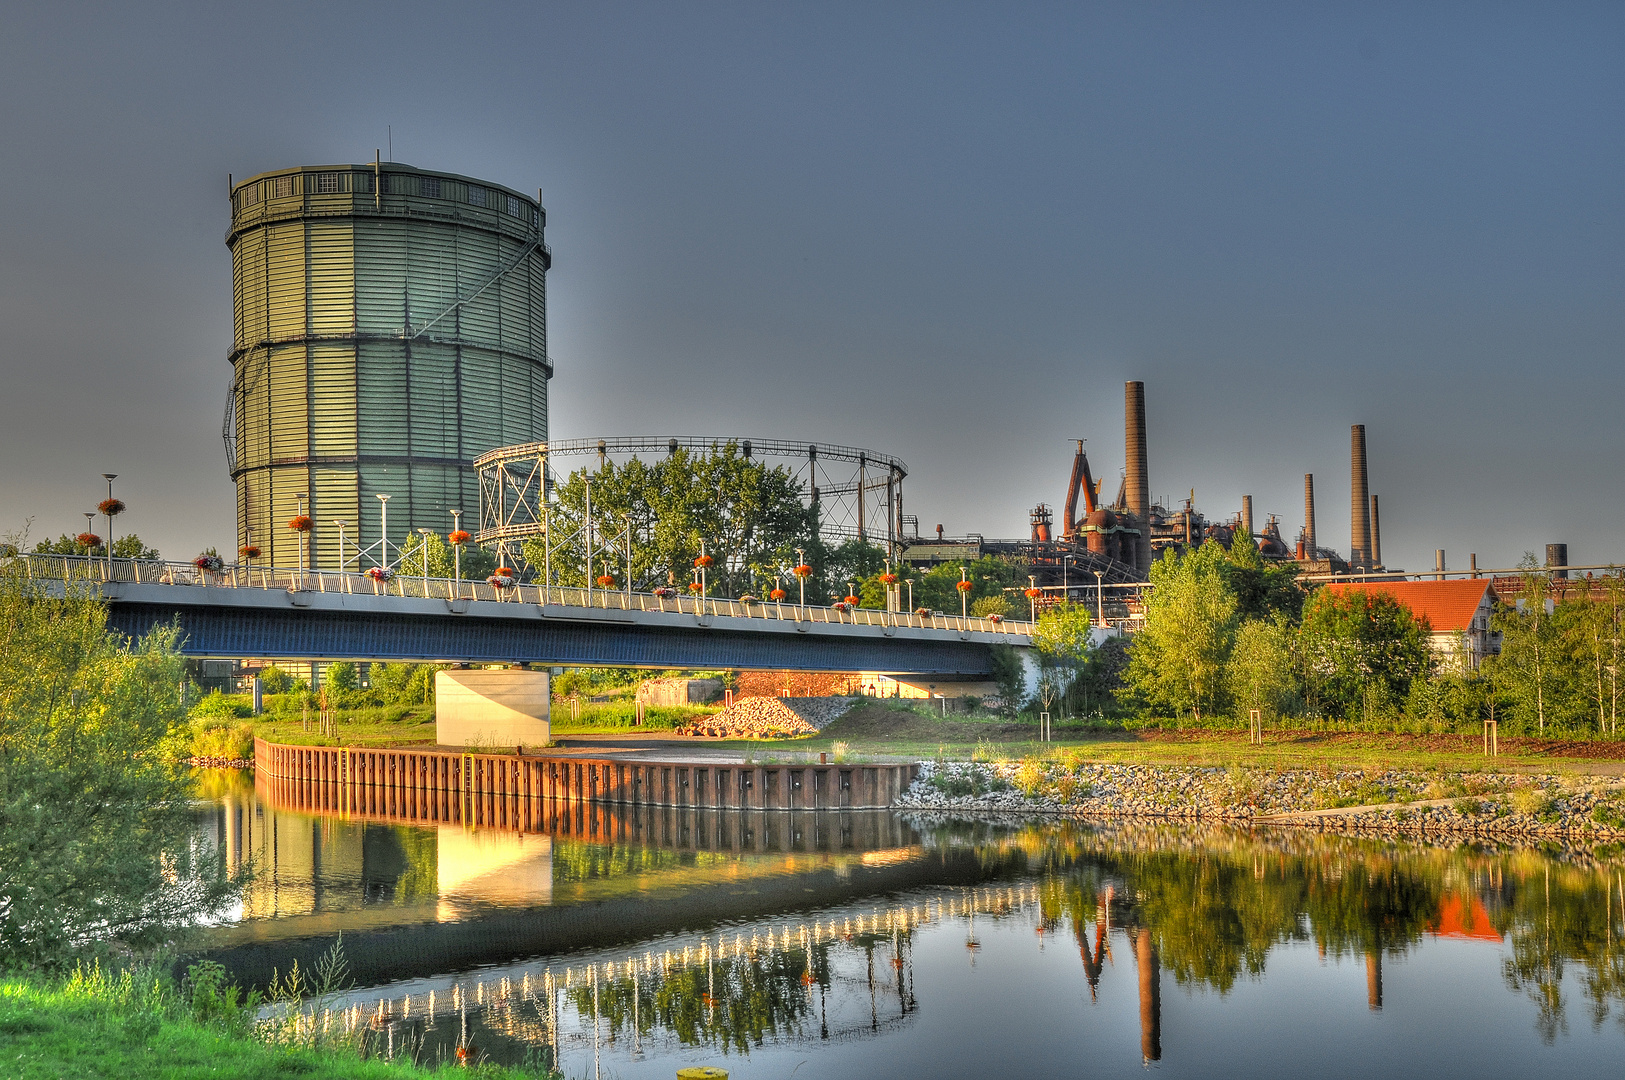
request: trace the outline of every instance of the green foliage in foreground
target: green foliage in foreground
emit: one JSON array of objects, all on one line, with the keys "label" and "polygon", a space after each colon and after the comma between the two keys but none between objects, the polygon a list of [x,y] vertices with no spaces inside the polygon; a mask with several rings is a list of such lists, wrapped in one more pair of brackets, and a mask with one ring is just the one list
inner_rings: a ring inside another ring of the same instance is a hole
[{"label": "green foliage in foreground", "polygon": [[165,628],[132,645],[107,631],[105,606],[90,588],[69,582],[63,596],[54,596],[12,564],[0,569],[0,969],[59,966],[90,942],[120,937],[134,944],[159,940],[224,900],[233,889],[216,858],[193,850],[190,775],[177,761],[176,743],[187,731],[179,694],[183,670],[174,628]]},{"label": "green foliage in foreground", "polygon": [[[63,1077],[169,1080],[196,1077],[254,1079],[296,1075],[321,1080],[386,1080],[393,1077],[452,1075],[452,1069],[418,1069],[405,1062],[386,1062],[336,1050],[270,1044],[255,1036],[253,1005],[226,984],[218,965],[195,965],[180,985],[154,967],[111,974],[98,967],[82,968],[65,978],[19,977],[0,980],[0,1073],[16,1080],[59,1080]],[[456,1070],[456,1074],[500,1078],[538,1075],[488,1066]]]}]

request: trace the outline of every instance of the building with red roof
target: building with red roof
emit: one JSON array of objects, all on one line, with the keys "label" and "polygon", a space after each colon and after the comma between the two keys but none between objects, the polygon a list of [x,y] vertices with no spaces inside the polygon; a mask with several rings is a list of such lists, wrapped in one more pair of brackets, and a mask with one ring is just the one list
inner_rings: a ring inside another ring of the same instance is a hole
[{"label": "building with red roof", "polygon": [[1498,636],[1491,631],[1491,618],[1495,596],[1490,580],[1468,578],[1451,580],[1335,581],[1325,587],[1336,593],[1388,594],[1410,609],[1417,619],[1427,622],[1431,649],[1442,660],[1460,660],[1475,669],[1485,656],[1499,652]]}]

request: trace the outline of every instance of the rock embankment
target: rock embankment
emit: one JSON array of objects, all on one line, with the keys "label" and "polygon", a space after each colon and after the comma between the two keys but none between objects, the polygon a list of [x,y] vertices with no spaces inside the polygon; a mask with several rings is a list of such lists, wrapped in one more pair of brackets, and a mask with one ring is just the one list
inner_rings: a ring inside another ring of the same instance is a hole
[{"label": "rock embankment", "polygon": [[1337,830],[1452,833],[1612,839],[1625,837],[1625,787],[1618,782],[1565,777],[1500,774],[1450,774],[1413,771],[1329,771],[1157,766],[1028,760],[993,762],[924,762],[919,778],[897,802],[903,808],[965,812],[1041,813],[1100,818],[1133,817],[1304,825]]},{"label": "rock embankment", "polygon": [[187,764],[196,768],[229,769],[244,769],[253,767],[255,761],[251,758],[237,759],[220,756],[196,756],[186,759]]},{"label": "rock embankment", "polygon": [[679,734],[732,738],[787,738],[814,734],[851,708],[855,699],[842,697],[788,698],[757,697],[738,699],[730,706],[710,716],[697,719],[677,728]]}]

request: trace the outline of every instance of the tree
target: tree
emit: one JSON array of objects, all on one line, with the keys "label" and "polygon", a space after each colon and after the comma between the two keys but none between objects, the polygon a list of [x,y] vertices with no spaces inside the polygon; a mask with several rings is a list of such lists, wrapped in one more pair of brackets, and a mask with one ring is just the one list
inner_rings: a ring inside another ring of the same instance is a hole
[{"label": "tree", "polygon": [[1048,710],[1054,698],[1061,697],[1064,705],[1079,677],[1089,664],[1091,652],[1091,619],[1086,605],[1063,604],[1045,609],[1033,626],[1032,642],[1040,663],[1040,695],[1045,696],[1044,707]]},{"label": "tree", "polygon": [[1238,536],[1230,549],[1228,559],[1221,564],[1221,571],[1237,598],[1239,616],[1244,619],[1270,619],[1282,614],[1294,622],[1301,616],[1304,600],[1304,591],[1298,581],[1299,567],[1290,563],[1266,562],[1260,554],[1255,540],[1249,536]]},{"label": "tree", "polygon": [[1005,712],[1012,715],[1019,711],[1026,700],[1026,669],[1024,661],[1014,648],[1008,645],[998,644],[989,648],[993,680]]},{"label": "tree", "polygon": [[237,884],[225,876],[218,858],[201,853],[192,842],[192,780],[169,747],[186,729],[179,691],[183,667],[174,626],[162,628],[131,644],[106,630],[106,606],[92,590],[69,585],[64,595],[52,596],[14,566],[0,568],[0,968],[60,964],[87,941],[115,936],[136,943],[164,940],[180,926],[225,901]]},{"label": "tree", "polygon": [[325,674],[326,685],[333,691],[339,693],[355,690],[358,685],[358,672],[355,664],[345,661],[331,663],[327,668]]},{"label": "tree", "polygon": [[[34,553],[76,556],[94,555],[99,556],[108,554],[104,545],[89,547],[80,543],[75,537],[64,534],[53,540],[42,540],[35,545]],[[134,532],[113,540],[111,552],[112,558],[157,560],[161,557],[157,549],[149,547]]]},{"label": "tree", "polygon": [[1502,607],[1496,614],[1495,625],[1502,635],[1502,653],[1492,662],[1499,669],[1497,682],[1507,690],[1514,716],[1528,724],[1532,719],[1537,732],[1544,734],[1549,712],[1559,699],[1557,692],[1561,673],[1556,662],[1559,644],[1549,583],[1546,575],[1538,571],[1534,553],[1526,553],[1521,565],[1524,570],[1522,594],[1514,605]]},{"label": "tree", "polygon": [[[399,573],[409,576],[422,574],[424,547],[428,552],[428,574],[434,578],[453,578],[457,570],[457,558],[455,550],[440,534],[431,533],[426,536],[414,533],[400,548],[396,568]],[[464,580],[478,581],[490,576],[496,568],[496,561],[492,552],[473,544],[465,544],[461,556],[461,572]]]},{"label": "tree", "polygon": [[[550,562],[555,584],[586,586],[589,540],[585,528],[589,485],[593,520],[591,551],[594,578],[607,571],[622,585],[627,572],[624,530],[631,528],[631,587],[638,590],[689,583],[701,546],[713,561],[706,574],[713,595],[737,595],[758,590],[787,574],[795,564],[797,546],[821,556],[810,511],[801,503],[801,485],[787,469],[744,457],[736,443],[728,442],[697,456],[682,448],[652,465],[636,457],[622,465],[609,460],[596,471],[576,470],[558,488],[549,515],[554,540]],[[523,554],[534,569],[542,567],[547,556],[543,541],[526,541]]]},{"label": "tree", "polygon": [[1298,696],[1297,660],[1293,630],[1283,613],[1272,620],[1254,619],[1243,622],[1238,629],[1228,671],[1230,697],[1239,711],[1258,709],[1264,717],[1280,716]]},{"label": "tree", "polygon": [[[972,587],[968,595],[969,604],[991,596],[1003,596],[1006,589],[1025,581],[1025,564],[993,556],[984,556],[965,564],[966,576]],[[919,606],[953,615],[960,614],[961,602],[957,584],[961,579],[961,565],[957,563],[942,563],[930,569],[915,585],[915,604]]]},{"label": "tree", "polygon": [[1215,543],[1181,554],[1169,551],[1152,566],[1149,576],[1153,587],[1146,604],[1145,626],[1132,641],[1129,666],[1124,678],[1126,694],[1143,708],[1190,712],[1194,719],[1223,707],[1227,689],[1225,676],[1238,622],[1238,601],[1221,567],[1228,555]]},{"label": "tree", "polygon": [[1432,659],[1427,642],[1427,624],[1389,592],[1320,589],[1306,603],[1299,635],[1306,691],[1312,707],[1325,707],[1346,718],[1371,701],[1394,701],[1408,693],[1413,678],[1431,673]]}]

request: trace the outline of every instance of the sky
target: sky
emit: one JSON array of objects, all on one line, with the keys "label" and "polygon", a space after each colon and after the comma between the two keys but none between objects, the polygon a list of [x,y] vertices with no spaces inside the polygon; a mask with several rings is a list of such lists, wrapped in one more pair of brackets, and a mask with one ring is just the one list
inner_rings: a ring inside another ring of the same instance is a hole
[{"label": "sky", "polygon": [[1302,523],[1302,474],[1316,474],[1320,543],[1349,547],[1349,425],[1364,422],[1388,565],[1428,569],[1438,547],[1455,566],[1503,566],[1559,540],[1575,564],[1625,562],[1625,362],[1625,5],[1556,3],[396,4],[7,4],[0,24],[0,531],[77,532],[114,471],[130,528],[174,559],[234,546],[232,485],[220,436],[232,327],[226,174],[385,157],[541,192],[548,211],[552,437],[686,433],[798,438],[872,447],[908,463],[907,502],[925,530],[1023,537],[1033,504],[1062,505],[1076,438],[1113,492],[1123,464],[1123,381],[1146,382],[1152,493],[1228,518],[1246,492],[1293,537]]}]

